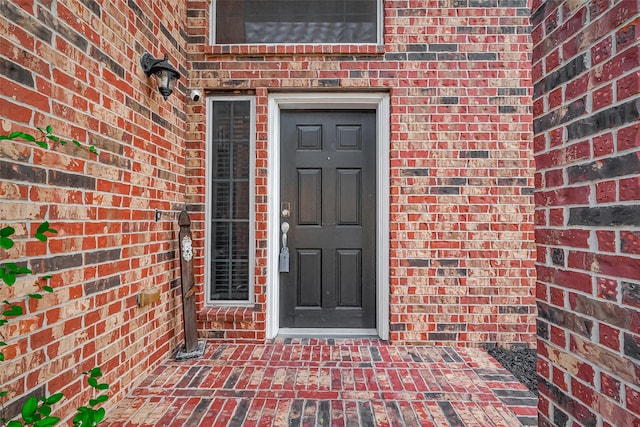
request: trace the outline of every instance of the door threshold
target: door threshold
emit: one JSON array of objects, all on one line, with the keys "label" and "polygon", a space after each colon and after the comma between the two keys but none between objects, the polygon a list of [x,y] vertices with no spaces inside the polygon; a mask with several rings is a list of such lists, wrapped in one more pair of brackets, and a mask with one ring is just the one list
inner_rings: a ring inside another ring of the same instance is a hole
[{"label": "door threshold", "polygon": [[378,333],[376,329],[365,329],[343,328],[280,328],[277,335],[278,337],[291,338],[352,338],[356,337],[360,338],[365,337],[373,337],[378,338]]}]

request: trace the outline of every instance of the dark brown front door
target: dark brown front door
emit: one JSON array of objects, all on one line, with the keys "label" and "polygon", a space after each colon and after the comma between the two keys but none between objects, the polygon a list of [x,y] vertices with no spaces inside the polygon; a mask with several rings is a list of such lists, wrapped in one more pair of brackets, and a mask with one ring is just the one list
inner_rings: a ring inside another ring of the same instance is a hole
[{"label": "dark brown front door", "polygon": [[376,300],[376,214],[376,158],[375,111],[281,111],[281,161],[280,222],[289,222],[287,244],[290,256],[289,271],[280,273],[280,326],[291,328],[374,328]]}]

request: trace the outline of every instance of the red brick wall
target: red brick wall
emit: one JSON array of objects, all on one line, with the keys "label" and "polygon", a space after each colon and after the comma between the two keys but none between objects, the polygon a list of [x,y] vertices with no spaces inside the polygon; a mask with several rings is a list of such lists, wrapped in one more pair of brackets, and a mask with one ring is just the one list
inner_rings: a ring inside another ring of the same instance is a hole
[{"label": "red brick wall", "polygon": [[[57,135],[96,146],[100,154],[96,157],[70,146],[41,149],[33,144],[3,141],[0,145],[0,227],[11,224],[16,230],[17,246],[9,251],[0,250],[0,259],[26,263],[38,273],[51,273],[55,293],[28,303],[28,314],[0,329],[6,361],[0,363],[0,389],[10,391],[4,402],[10,416],[16,408],[16,398],[26,393],[63,391],[67,396],[57,414],[68,414],[90,396],[80,373],[95,366],[101,366],[114,404],[139,377],[179,345],[181,325],[177,287],[177,211],[184,206],[184,186],[185,78],[177,91],[166,103],[138,65],[144,50],[158,56],[168,51],[171,63],[185,70],[184,33],[185,3],[144,0],[107,2],[85,1],[0,1],[0,121],[2,134],[51,125]],[[22,301],[25,294],[34,290],[33,277],[21,278],[11,289],[0,287],[0,299]],[[26,238],[45,219],[59,232],[44,245]],[[146,287],[161,290],[161,302],[146,308],[136,307],[136,294]],[[154,222],[154,209],[162,210],[161,221]]]},{"label": "red brick wall", "polygon": [[636,0],[544,1],[536,0],[533,6],[534,145],[536,162],[536,214],[538,320],[539,419],[541,425],[585,425],[624,426],[638,425],[640,414],[640,146],[639,103],[640,83],[639,4]]},{"label": "red brick wall", "polygon": [[[535,339],[533,200],[533,178],[529,14],[526,0],[494,0],[384,1],[384,45],[296,46],[209,46],[209,2],[189,0],[189,56],[192,61],[191,86],[216,94],[255,94],[257,109],[256,231],[257,239],[255,294],[258,302],[254,309],[204,308],[200,314],[202,334],[215,339],[265,339],[266,270],[267,152],[267,99],[270,90],[381,91],[390,93],[391,106],[390,271],[390,326],[392,342],[473,345],[489,343],[532,345]],[[206,121],[203,104],[190,105],[190,122],[187,137],[187,199],[194,212],[197,247],[204,248],[205,141]],[[198,283],[204,283],[204,269],[201,249],[196,276]]]}]

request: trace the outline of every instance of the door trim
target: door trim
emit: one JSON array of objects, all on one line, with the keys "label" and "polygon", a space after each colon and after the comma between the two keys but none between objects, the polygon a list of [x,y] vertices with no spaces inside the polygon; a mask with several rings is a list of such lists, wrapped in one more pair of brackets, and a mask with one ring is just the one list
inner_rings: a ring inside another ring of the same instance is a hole
[{"label": "door trim", "polygon": [[[381,339],[389,340],[389,202],[390,104],[388,93],[338,93],[316,92],[313,93],[271,93],[268,98],[268,170],[267,183],[268,189],[267,272],[266,299],[266,336],[269,340],[279,334],[279,285],[278,258],[280,242],[280,217],[279,213],[280,189],[280,109],[370,109],[376,111],[376,204],[376,252],[377,256],[376,271],[376,322],[377,334]],[[331,334],[331,329],[324,330],[324,335]],[[353,330],[354,334],[362,334],[363,331]]]}]

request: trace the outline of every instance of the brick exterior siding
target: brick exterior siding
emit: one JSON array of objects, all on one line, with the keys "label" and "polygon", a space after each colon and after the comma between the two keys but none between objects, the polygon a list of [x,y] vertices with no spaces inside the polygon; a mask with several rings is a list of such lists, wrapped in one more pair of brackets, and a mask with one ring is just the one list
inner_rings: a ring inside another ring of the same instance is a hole
[{"label": "brick exterior siding", "polygon": [[[66,397],[56,414],[68,414],[92,396],[80,373],[99,365],[111,387],[112,402],[116,403],[143,374],[167,357],[179,344],[181,324],[176,243],[177,228],[175,212],[184,206],[185,182],[184,155],[184,95],[173,96],[165,103],[138,63],[144,50],[160,56],[167,50],[172,64],[181,66],[184,75],[184,22],[187,6],[182,2],[121,2],[69,1],[19,2],[0,0],[0,121],[3,135],[18,130],[35,133],[34,127],[51,125],[57,135],[97,146],[98,157],[70,145],[45,150],[29,143],[0,141],[0,227],[11,224],[17,231],[16,247],[8,251],[0,250],[0,259],[27,263],[39,275],[51,273],[54,293],[29,302],[28,313],[2,329],[6,360],[0,363],[0,389],[8,391],[5,416],[16,413],[16,397],[29,393],[64,391]],[[12,288],[0,287],[0,300],[18,298],[35,290],[33,275],[19,280]],[[161,302],[148,307],[137,308],[136,296],[144,287],[161,290]],[[45,218],[57,232],[45,245],[27,238]],[[162,210],[161,221],[154,222],[154,209]],[[184,77],[178,89],[184,94]]]},{"label": "brick exterior siding", "polygon": [[640,135],[638,95],[640,91],[638,1],[579,0],[575,1],[535,1],[533,7],[534,144],[536,163],[536,215],[538,325],[539,417],[540,425],[574,425],[625,426],[638,425],[640,417],[640,278]]},{"label": "brick exterior siding", "polygon": [[[188,1],[190,85],[216,95],[253,94],[257,101],[256,229],[255,308],[208,308],[201,310],[199,329],[208,338],[265,340],[267,248],[268,95],[271,90],[353,92],[371,90],[389,92],[391,101],[390,276],[390,340],[396,343],[479,345],[489,343],[533,345],[535,329],[533,202],[533,176],[529,12],[526,1],[427,0],[423,1],[384,1],[384,45],[278,45],[210,46],[209,2]],[[205,214],[205,110],[202,104],[189,106],[190,122],[187,134],[187,200],[192,209],[199,253],[196,282],[204,283],[203,249],[206,244],[202,233]]]},{"label": "brick exterior siding", "polygon": [[[392,343],[533,346],[535,338],[533,171],[529,10],[525,0],[438,0],[384,1],[384,43],[380,45],[209,46],[209,1],[21,2],[0,0],[0,117],[3,133],[52,125],[56,134],[97,146],[98,158],[68,146],[45,151],[31,144],[1,142],[0,151],[0,226],[11,225],[19,232],[15,249],[0,252],[0,258],[26,262],[39,273],[52,273],[55,293],[29,303],[28,314],[5,331],[7,361],[1,363],[0,381],[9,391],[9,414],[17,408],[18,397],[41,390],[66,392],[61,409],[66,415],[85,401],[90,391],[83,385],[80,372],[101,365],[115,404],[142,375],[175,350],[182,340],[177,251],[177,212],[186,205],[192,214],[201,335],[212,339],[264,341],[266,316],[266,243],[268,119],[267,101],[270,91],[384,92],[390,94],[390,336]],[[187,89],[198,88],[210,94],[252,94],[256,100],[256,220],[255,307],[204,307],[204,215],[206,130],[205,103],[188,100]],[[140,55],[147,50],[159,58],[166,50],[172,63],[185,76],[166,103],[139,67]],[[46,218],[58,232],[45,246],[25,238]],[[32,278],[21,279],[13,288],[1,287],[0,299],[19,298],[33,290]],[[136,296],[144,287],[161,290],[161,303],[140,309],[136,304]],[[623,236],[627,253],[634,250],[632,234]],[[154,222],[155,209],[161,212],[160,221]]]}]

